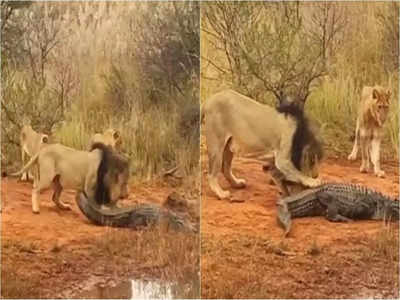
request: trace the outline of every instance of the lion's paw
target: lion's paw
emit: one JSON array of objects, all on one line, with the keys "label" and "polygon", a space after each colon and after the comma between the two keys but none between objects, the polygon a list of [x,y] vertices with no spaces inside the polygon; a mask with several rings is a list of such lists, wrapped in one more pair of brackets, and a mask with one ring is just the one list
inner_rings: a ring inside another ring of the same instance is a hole
[{"label": "lion's paw", "polygon": [[71,210],[71,206],[69,204],[61,203],[60,201],[59,206],[59,208],[63,210]]},{"label": "lion's paw", "polygon": [[385,172],[382,170],[380,170],[376,172],[375,171],[375,175],[380,178],[384,178],[385,176]]},{"label": "lion's paw", "polygon": [[218,194],[218,198],[222,200],[223,199],[225,199],[230,198],[230,194],[231,195],[229,191],[225,191],[223,190]]},{"label": "lion's paw", "polygon": [[317,187],[323,184],[322,180],[320,179],[309,179],[306,183],[305,185],[311,188]]},{"label": "lion's paw", "polygon": [[357,160],[356,159],[356,155],[353,153],[352,153],[346,158],[351,161]]}]

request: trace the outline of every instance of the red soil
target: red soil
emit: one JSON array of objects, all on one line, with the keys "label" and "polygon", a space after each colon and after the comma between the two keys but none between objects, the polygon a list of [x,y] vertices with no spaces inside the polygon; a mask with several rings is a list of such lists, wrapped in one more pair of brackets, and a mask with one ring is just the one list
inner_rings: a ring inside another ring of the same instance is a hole
[{"label": "red soil", "polygon": [[[117,282],[130,278],[139,278],[143,276],[158,276],[163,269],[155,264],[154,270],[148,268],[148,262],[143,261],[142,265],[130,257],[121,257],[116,254],[110,260],[110,254],[104,255],[107,250],[106,243],[116,234],[120,234],[124,239],[129,238],[134,241],[140,239],[142,232],[123,228],[110,228],[93,225],[79,210],[75,202],[75,192],[70,190],[63,191],[60,198],[65,202],[71,204],[72,210],[68,211],[60,211],[51,200],[51,191],[44,192],[41,196],[40,214],[32,214],[31,197],[32,184],[5,178],[1,184],[2,209],[1,218],[1,283],[2,297],[33,298],[70,298],[95,284],[102,284],[107,286],[109,282]],[[156,186],[143,184],[131,187],[130,198],[122,201],[122,206],[140,202],[162,203],[174,189],[158,182]]]},{"label": "red soil", "polygon": [[[374,253],[373,244],[379,242],[379,237],[383,229],[382,221],[360,221],[349,223],[332,223],[321,217],[294,219],[292,226],[292,230],[288,238],[283,238],[283,230],[277,225],[275,204],[278,197],[278,191],[276,187],[269,184],[269,175],[263,172],[260,164],[240,159],[234,160],[233,169],[237,177],[247,179],[247,188],[234,190],[221,174],[219,179],[222,187],[231,191],[231,196],[244,203],[231,203],[227,200],[218,200],[210,189],[206,178],[207,172],[206,156],[203,156],[202,205],[201,221],[202,241],[202,296],[206,298],[265,298],[270,297],[297,298],[310,297],[322,298],[398,296],[398,269],[393,261],[391,262],[368,253]],[[399,179],[398,166],[395,162],[382,165],[387,175],[385,179],[379,179],[370,174],[360,174],[358,161],[353,163],[341,160],[330,159],[322,164],[320,171],[322,179],[329,181],[362,184],[392,196],[399,196]],[[391,226],[398,234],[397,222]]]},{"label": "red soil", "polygon": [[[2,242],[10,240],[27,242],[30,241],[40,244],[40,248],[49,249],[56,245],[61,246],[65,244],[79,244],[81,239],[91,236],[104,234],[106,227],[95,226],[80,212],[75,202],[75,191],[69,190],[62,191],[61,197],[62,201],[71,205],[72,211],[63,211],[57,208],[51,200],[52,191],[48,190],[40,195],[40,214],[33,214],[31,208],[31,196],[32,184],[27,182],[18,182],[13,179],[6,178],[2,180],[1,188],[2,204],[3,211],[1,215],[2,219]],[[145,202],[160,203],[165,200],[172,189],[165,186],[161,186],[156,188],[142,185],[140,188],[130,187],[130,195],[129,199],[121,201],[121,205],[128,205],[140,202]]]}]

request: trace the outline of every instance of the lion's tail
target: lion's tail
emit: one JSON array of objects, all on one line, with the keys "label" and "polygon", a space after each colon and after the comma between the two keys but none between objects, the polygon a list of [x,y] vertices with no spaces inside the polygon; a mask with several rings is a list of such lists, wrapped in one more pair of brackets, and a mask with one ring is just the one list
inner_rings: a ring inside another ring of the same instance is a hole
[{"label": "lion's tail", "polygon": [[[39,152],[35,154],[30,160],[20,171],[13,173],[9,174],[9,176],[14,177],[18,177],[22,175],[22,174],[26,172],[37,162],[39,155],[40,152]],[[7,175],[6,173],[5,175]]]}]

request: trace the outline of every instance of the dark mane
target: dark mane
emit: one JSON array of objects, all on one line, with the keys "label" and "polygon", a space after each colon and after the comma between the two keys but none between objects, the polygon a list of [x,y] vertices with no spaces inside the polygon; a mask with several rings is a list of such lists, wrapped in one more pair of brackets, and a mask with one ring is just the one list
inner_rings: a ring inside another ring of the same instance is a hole
[{"label": "dark mane", "polygon": [[109,167],[112,156],[112,152],[111,147],[107,146],[102,143],[94,143],[92,146],[90,151],[97,149],[101,150],[102,152],[100,164],[97,171],[97,178],[95,192],[95,200],[99,205],[103,204],[107,204],[111,202],[110,194],[110,190],[107,184],[105,184],[105,176],[109,171]]},{"label": "dark mane", "polygon": [[310,147],[318,157],[321,160],[323,153],[322,144],[319,142],[310,128],[309,122],[304,113],[303,109],[294,101],[289,102],[286,100],[282,100],[276,108],[278,112],[288,115],[292,116],[295,120],[297,125],[296,130],[293,136],[291,154],[291,160],[295,167],[300,171],[301,165],[301,160],[304,149],[306,145],[310,145]]}]

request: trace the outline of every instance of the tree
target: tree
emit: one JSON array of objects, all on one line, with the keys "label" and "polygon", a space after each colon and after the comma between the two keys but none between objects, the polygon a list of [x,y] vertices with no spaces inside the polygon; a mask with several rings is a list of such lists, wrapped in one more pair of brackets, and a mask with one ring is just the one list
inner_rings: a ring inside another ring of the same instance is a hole
[{"label": "tree", "polygon": [[391,3],[386,3],[388,5],[377,11],[376,16],[378,20],[382,34],[382,42],[383,48],[382,55],[384,67],[387,72],[391,72],[395,71],[399,69],[399,4],[395,2]]},{"label": "tree", "polygon": [[[15,6],[8,2],[2,2],[2,14],[6,23],[2,23],[2,43],[5,47],[3,53],[6,58],[2,65],[2,92],[1,105],[2,109],[1,122],[2,135],[7,143],[18,146],[19,142],[18,134],[24,122],[28,122],[37,130],[50,133],[54,125],[63,119],[65,98],[70,94],[72,87],[70,74],[63,72],[57,73],[54,80],[55,86],[49,86],[47,82],[47,76],[51,54],[61,40],[61,25],[57,21],[56,6],[52,6],[45,3],[24,4]],[[18,33],[18,43],[11,43]],[[11,13],[18,9],[18,14]],[[57,94],[61,88],[62,95]],[[54,97],[55,93],[58,97]]]},{"label": "tree", "polygon": [[[196,2],[177,3],[173,2],[168,4],[164,3],[160,5],[154,2],[151,10],[146,9],[142,10],[142,18],[132,18],[131,21],[132,40],[134,45],[134,51],[132,54],[140,64],[140,68],[144,77],[148,81],[148,85],[153,87],[149,90],[150,97],[156,102],[165,98],[164,91],[168,91],[170,97],[176,93],[185,96],[185,86],[192,80],[194,80],[192,88],[196,88],[198,80],[199,68],[199,4]],[[139,22],[150,17],[153,21],[145,26]]]},{"label": "tree", "polygon": [[[227,63],[221,64],[211,62],[222,75],[228,76],[234,87],[253,98],[258,99],[266,91],[273,93],[279,101],[286,94],[292,95],[298,101],[299,105],[303,107],[313,85],[318,79],[327,74],[327,67],[326,63],[327,50],[334,43],[342,27],[336,25],[337,18],[331,16],[335,9],[323,10],[325,18],[323,25],[323,38],[317,30],[310,31],[310,26],[316,25],[304,22],[308,17],[302,9],[303,5],[299,2],[286,3],[282,2],[274,3],[232,3],[219,1],[215,3],[206,3],[204,11],[204,25],[203,29],[216,51],[221,51],[225,54]],[[317,10],[314,16],[318,16]],[[314,20],[322,19],[318,17]]]}]

